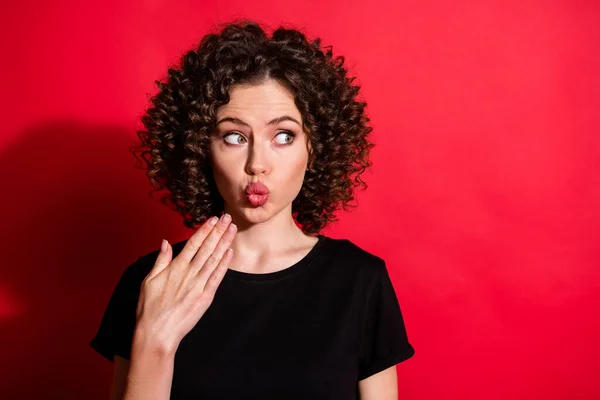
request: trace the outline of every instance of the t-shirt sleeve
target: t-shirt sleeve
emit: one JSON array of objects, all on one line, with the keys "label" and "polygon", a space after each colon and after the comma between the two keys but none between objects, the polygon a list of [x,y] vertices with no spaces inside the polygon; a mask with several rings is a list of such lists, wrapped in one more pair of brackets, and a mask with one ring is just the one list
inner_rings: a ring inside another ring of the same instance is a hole
[{"label": "t-shirt sleeve", "polygon": [[95,335],[89,344],[90,346],[109,361],[114,362],[114,355],[118,355],[126,359],[130,359],[132,342],[136,323],[136,309],[143,277],[140,277],[139,268],[142,259],[140,257],[138,260],[125,269],[112,293],[101,320],[100,325]]},{"label": "t-shirt sleeve", "polygon": [[384,261],[382,260],[371,289],[368,294],[363,330],[362,350],[359,365],[359,380],[364,379],[381,371],[397,364],[413,356],[415,352],[408,339],[402,314],[397,297]]}]

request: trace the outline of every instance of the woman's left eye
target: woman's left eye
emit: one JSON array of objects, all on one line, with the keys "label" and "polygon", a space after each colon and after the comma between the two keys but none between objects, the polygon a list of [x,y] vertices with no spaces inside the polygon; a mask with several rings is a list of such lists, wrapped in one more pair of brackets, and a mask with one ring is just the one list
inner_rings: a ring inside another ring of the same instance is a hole
[{"label": "woman's left eye", "polygon": [[[293,143],[294,139],[296,135],[293,133],[289,131],[284,131],[280,133],[275,137],[280,137],[280,136],[284,138],[284,141],[279,143],[284,145]],[[286,135],[289,139],[286,140]]]}]

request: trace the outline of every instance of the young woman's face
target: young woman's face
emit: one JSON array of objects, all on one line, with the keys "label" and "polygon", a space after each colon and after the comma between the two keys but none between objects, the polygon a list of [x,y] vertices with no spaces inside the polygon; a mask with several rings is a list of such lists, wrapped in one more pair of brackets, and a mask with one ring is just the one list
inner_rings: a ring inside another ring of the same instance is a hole
[{"label": "young woman's face", "polygon": [[[211,162],[217,187],[225,202],[225,211],[233,215],[238,215],[253,223],[263,222],[283,211],[291,213],[291,204],[298,194],[302,186],[308,161],[309,141],[304,131],[301,115],[294,103],[293,95],[274,80],[259,85],[234,87],[230,93],[230,102],[219,108],[217,112],[217,125],[210,142]],[[248,184],[259,182],[265,185],[269,191],[268,196],[247,194]]]}]

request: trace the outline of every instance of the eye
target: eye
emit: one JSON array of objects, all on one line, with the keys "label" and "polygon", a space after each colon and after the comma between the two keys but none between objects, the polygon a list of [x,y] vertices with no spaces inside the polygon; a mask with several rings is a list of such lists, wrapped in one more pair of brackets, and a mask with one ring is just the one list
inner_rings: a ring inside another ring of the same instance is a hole
[{"label": "eye", "polygon": [[[240,134],[238,133],[233,132],[224,136],[225,141],[230,144],[235,145],[243,144],[246,139]],[[244,139],[243,140],[243,142],[241,142],[237,139],[235,137],[236,135],[240,138]],[[227,139],[233,137],[235,138],[231,140],[231,141]]]},{"label": "eye", "polygon": [[[293,143],[294,139],[296,135],[293,133],[289,131],[282,131],[275,137],[284,137],[283,142],[279,142],[279,144],[286,145]],[[286,137],[287,134],[287,139]]]}]

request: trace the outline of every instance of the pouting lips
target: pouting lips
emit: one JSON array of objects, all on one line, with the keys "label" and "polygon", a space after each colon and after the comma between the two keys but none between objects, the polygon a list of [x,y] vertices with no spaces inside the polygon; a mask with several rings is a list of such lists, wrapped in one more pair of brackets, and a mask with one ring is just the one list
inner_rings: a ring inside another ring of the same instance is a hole
[{"label": "pouting lips", "polygon": [[264,205],[267,201],[269,197],[269,194],[263,194],[265,195],[257,194],[248,194],[247,197],[250,203],[254,206],[260,206]]},{"label": "pouting lips", "polygon": [[253,182],[248,185],[246,189],[246,194],[251,195],[264,195],[269,194],[269,190],[268,187],[261,182]]}]

